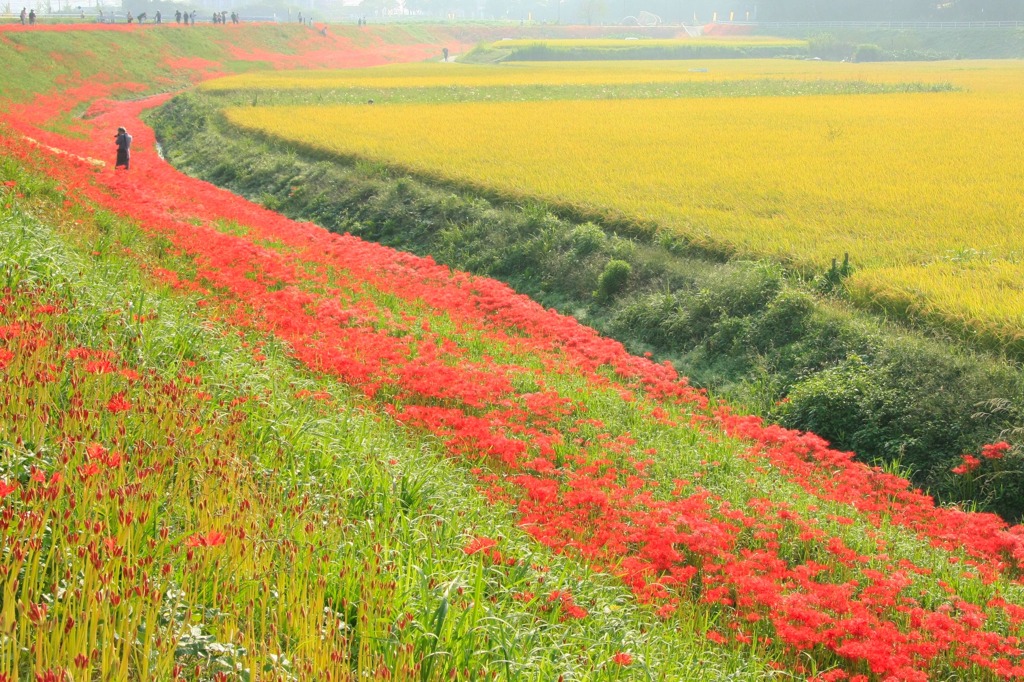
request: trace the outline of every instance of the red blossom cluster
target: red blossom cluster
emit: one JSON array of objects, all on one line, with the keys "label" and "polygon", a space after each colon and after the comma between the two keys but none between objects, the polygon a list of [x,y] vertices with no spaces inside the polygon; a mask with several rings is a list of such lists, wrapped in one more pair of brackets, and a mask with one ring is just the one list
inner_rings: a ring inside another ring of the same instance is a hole
[{"label": "red blossom cluster", "polygon": [[974,471],[980,467],[983,461],[972,455],[968,454],[964,454],[962,457],[962,463],[956,467],[952,468],[951,470],[954,474],[963,475]]},{"label": "red blossom cluster", "polygon": [[[887,522],[908,528],[937,547],[952,551],[965,551],[981,574],[991,580],[1004,573],[1017,577],[1024,566],[1024,527],[1011,527],[995,514],[969,513],[956,508],[938,507],[930,496],[912,488],[907,480],[855,461],[853,453],[837,451],[816,435],[764,424],[760,418],[734,414],[725,408],[717,413],[718,421],[728,433],[754,441],[756,446],[747,453],[747,457],[765,462],[811,493],[849,505],[877,526]],[[1011,448],[1007,443],[997,443],[983,447],[983,451],[1000,456]],[[963,462],[975,462],[981,463],[975,456],[966,455]]]},{"label": "red blossom cluster", "polygon": [[225,543],[227,538],[226,534],[212,530],[204,534],[195,534],[189,537],[186,541],[186,545],[191,548],[202,547],[206,548],[219,546]]}]

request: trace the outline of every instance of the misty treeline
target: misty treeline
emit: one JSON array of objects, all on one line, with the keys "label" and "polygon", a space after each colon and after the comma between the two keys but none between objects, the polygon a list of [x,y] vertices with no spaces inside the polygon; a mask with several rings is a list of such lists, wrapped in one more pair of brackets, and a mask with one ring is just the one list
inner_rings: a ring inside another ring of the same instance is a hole
[{"label": "misty treeline", "polygon": [[704,24],[714,21],[977,21],[1024,20],[1024,0],[762,0],[758,2],[742,0],[362,0],[361,9],[381,14],[400,8],[413,13],[430,16],[544,21],[564,23],[619,23],[629,17],[637,17],[646,12],[657,17],[664,23]]}]

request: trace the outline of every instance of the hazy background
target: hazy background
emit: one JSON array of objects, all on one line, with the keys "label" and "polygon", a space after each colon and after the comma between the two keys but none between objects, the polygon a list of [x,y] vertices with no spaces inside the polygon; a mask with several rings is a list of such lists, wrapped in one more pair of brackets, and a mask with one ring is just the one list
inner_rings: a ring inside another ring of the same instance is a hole
[{"label": "hazy background", "polygon": [[[663,23],[709,23],[717,16],[717,20],[796,21],[983,21],[1024,20],[1024,0],[950,0],[944,3],[930,0],[763,0],[759,2],[746,2],[734,0],[403,0],[406,10],[442,16],[452,13],[464,16],[479,16],[481,9],[486,17],[546,21],[559,20],[563,23],[620,23],[623,18],[648,12],[659,17]],[[400,0],[364,0],[360,6],[366,9],[389,8],[397,6]]]}]

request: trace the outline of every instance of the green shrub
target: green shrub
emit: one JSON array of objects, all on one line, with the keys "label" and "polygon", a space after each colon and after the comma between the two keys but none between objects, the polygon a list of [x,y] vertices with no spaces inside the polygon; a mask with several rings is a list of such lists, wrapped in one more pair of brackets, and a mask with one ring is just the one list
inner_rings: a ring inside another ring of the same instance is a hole
[{"label": "green shrub", "polygon": [[602,228],[590,222],[587,222],[573,229],[571,233],[570,239],[572,246],[576,253],[581,256],[585,256],[605,248],[607,237]]},{"label": "green shrub", "polygon": [[[878,401],[881,393],[877,373],[858,356],[853,355],[840,365],[817,373],[792,387],[778,415],[784,425],[814,432],[833,443],[847,444],[853,442],[866,425],[865,412]],[[874,453],[864,451],[863,456],[872,457]]]},{"label": "green shrub", "polygon": [[677,352],[690,350],[696,338],[689,321],[689,312],[693,298],[682,293],[669,293],[657,292],[633,296],[622,302],[622,306],[617,310],[611,322],[609,331],[617,338],[640,341],[658,348],[674,348]]},{"label": "green shrub", "polygon": [[759,263],[755,264],[739,263],[725,265],[712,274],[700,289],[690,313],[690,321],[695,333],[705,335],[713,332],[713,328],[723,316],[740,317],[754,314],[764,309],[779,293],[783,285],[782,269],[771,264]]},{"label": "green shrub", "polygon": [[850,58],[854,51],[854,45],[830,33],[823,33],[808,38],[808,53],[813,57],[825,60],[838,61]]},{"label": "green shrub", "polygon": [[860,44],[855,48],[852,59],[855,62],[868,62],[887,61],[888,55],[880,46],[873,44]]},{"label": "green shrub", "polygon": [[598,280],[598,288],[595,294],[598,299],[607,300],[613,297],[624,289],[632,271],[632,267],[628,262],[621,260],[613,259],[607,263]]},{"label": "green shrub", "polygon": [[764,312],[752,324],[749,331],[748,341],[752,347],[762,352],[796,342],[807,335],[808,322],[815,308],[815,301],[808,295],[799,291],[785,290],[780,293],[764,308]]}]

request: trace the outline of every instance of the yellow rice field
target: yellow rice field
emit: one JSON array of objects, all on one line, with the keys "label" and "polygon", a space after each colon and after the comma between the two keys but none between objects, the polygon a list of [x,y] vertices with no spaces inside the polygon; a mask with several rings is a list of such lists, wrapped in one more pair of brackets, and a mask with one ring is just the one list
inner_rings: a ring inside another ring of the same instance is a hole
[{"label": "yellow rice field", "polygon": [[671,47],[683,45],[732,46],[805,46],[808,41],[770,36],[749,35],[744,36],[710,37],[699,36],[695,37],[684,36],[668,39],[621,39],[605,38],[601,39],[587,38],[563,39],[503,39],[494,43],[494,47],[519,47],[542,44],[552,48],[623,48],[646,47]]},{"label": "yellow rice field", "polygon": [[[212,93],[239,90],[317,90],[355,88],[399,88],[517,86],[612,85],[634,83],[700,83],[757,79],[866,80],[889,83],[912,81],[931,84],[950,82],[982,82],[987,89],[1010,89],[1019,85],[1020,71],[1013,69],[1010,62],[955,62],[924,62],[913,66],[891,63],[863,64],[774,59],[768,60],[731,59],[726,60],[557,62],[524,62],[496,65],[419,63],[390,65],[363,69],[308,71],[281,71],[241,74],[204,82],[199,88]],[[990,64],[1000,64],[1003,68],[993,68]]]},{"label": "yellow rice field", "polygon": [[848,252],[858,271],[850,282],[856,300],[970,329],[999,342],[1017,339],[1024,327],[1024,128],[1024,64],[1013,62],[966,62],[911,64],[835,64],[815,62],[745,60],[710,62],[707,74],[676,65],[545,64],[511,67],[415,68],[383,70],[292,79],[309,88],[327,82],[388,82],[388,87],[414,87],[432,79],[481,84],[503,82],[616,82],[629,76],[652,79],[828,78],[894,82],[952,82],[961,91],[880,95],[552,101],[366,106],[234,108],[226,112],[233,123],[341,154],[380,161],[513,196],[526,196],[634,220],[652,221],[702,244],[757,256],[769,256],[813,270]]}]

